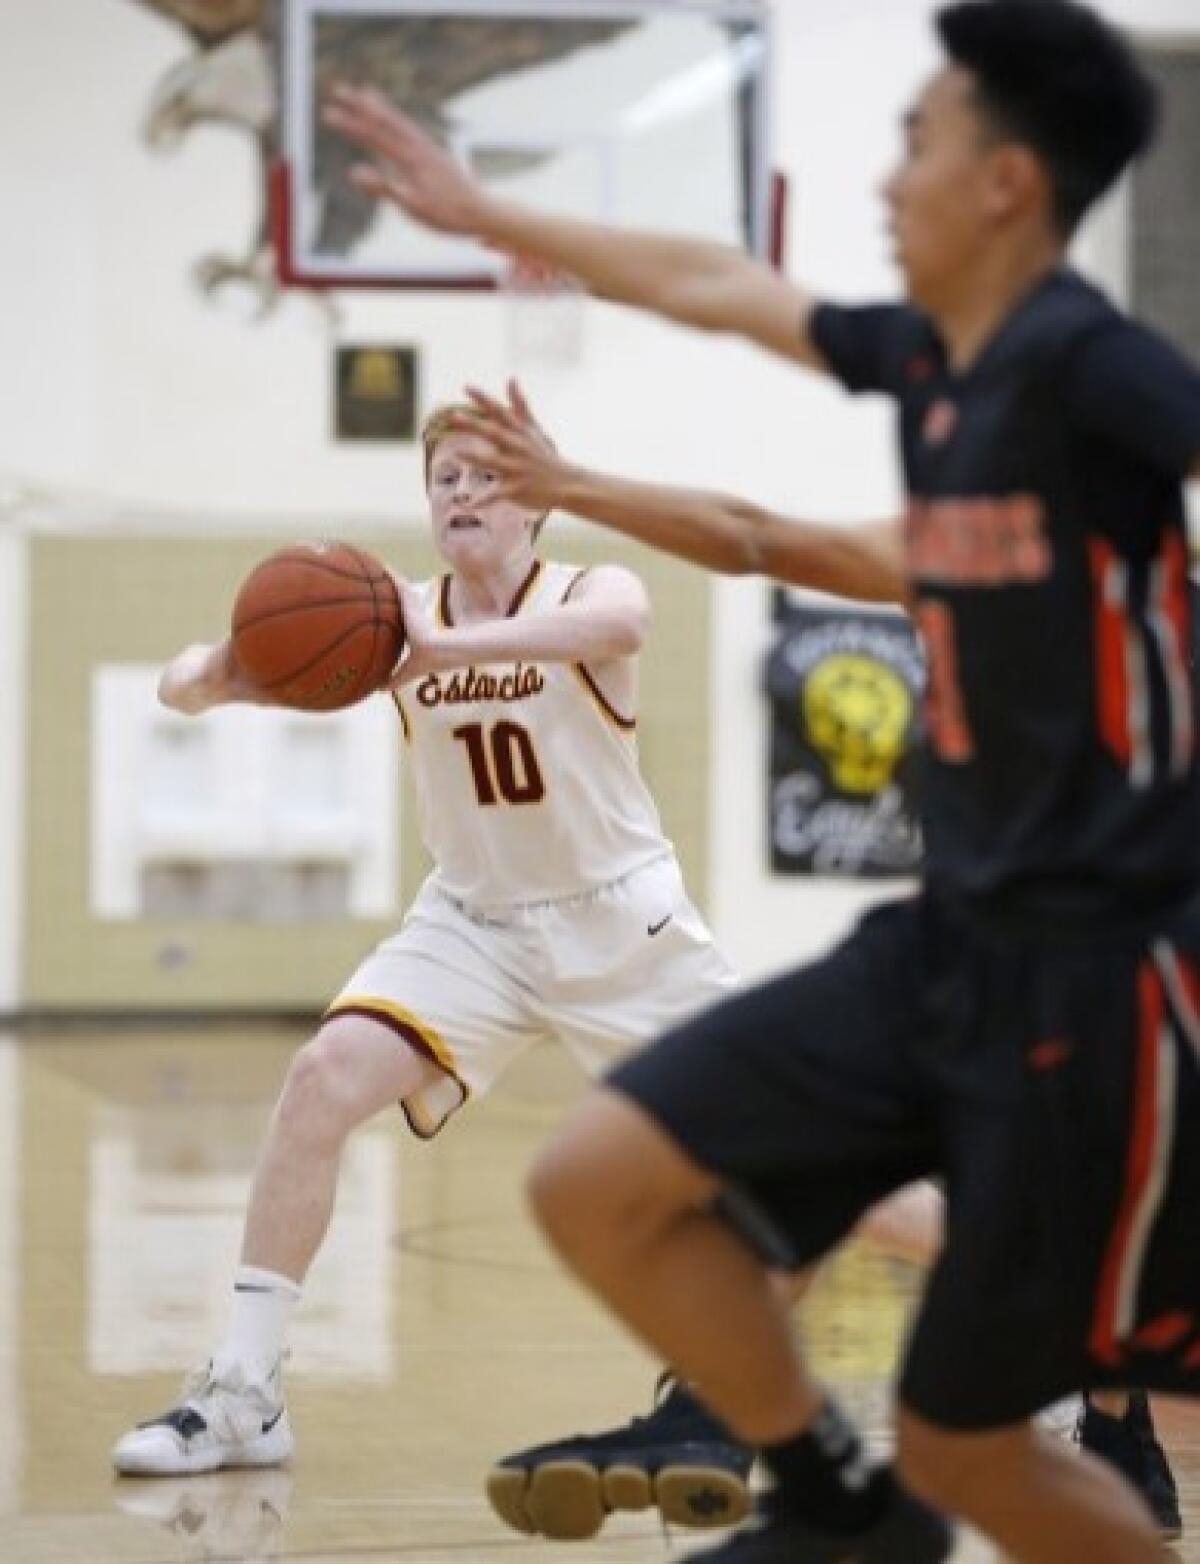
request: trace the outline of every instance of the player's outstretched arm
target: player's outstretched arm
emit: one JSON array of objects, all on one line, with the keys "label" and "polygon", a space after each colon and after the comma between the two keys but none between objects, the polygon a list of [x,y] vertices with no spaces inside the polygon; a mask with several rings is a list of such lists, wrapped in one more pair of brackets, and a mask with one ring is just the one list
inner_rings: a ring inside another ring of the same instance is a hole
[{"label": "player's outstretched arm", "polygon": [[467,393],[476,413],[458,424],[479,441],[478,459],[498,476],[498,494],[537,509],[560,508],[717,572],[731,574],[761,574],[775,580],[865,601],[905,603],[908,597],[900,523],[896,520],[849,527],[824,525],[784,517],[742,499],[716,493],[632,481],[585,469],[566,461],[546,442],[518,386],[510,381],[507,404],[473,387]]},{"label": "player's outstretched arm", "polygon": [[769,267],[730,247],[699,240],[639,233],[615,227],[551,216],[494,197],[424,131],[373,88],[334,87],[322,112],[325,122],[375,158],[351,171],[354,183],[374,198],[395,203],[416,220],[437,231],[472,236],[493,247],[531,257],[573,277],[598,297],[639,307],[696,328],[742,335],[778,354],[820,371],[827,367],[808,334],[812,302],[806,294]]},{"label": "player's outstretched arm", "polygon": [[269,700],[242,676],[235,661],[231,641],[227,639],[217,644],[194,644],[181,651],[165,668],[159,680],[158,697],[162,704],[184,715],[199,715],[218,706],[239,702],[270,704]]},{"label": "player's outstretched arm", "polygon": [[398,578],[409,650],[393,681],[395,687],[405,686],[428,674],[479,665],[520,661],[582,663],[592,668],[637,656],[648,632],[651,615],[648,597],[638,577],[621,566],[597,566],[584,573],[566,602],[554,607],[513,617],[448,627],[434,625],[416,591]]}]

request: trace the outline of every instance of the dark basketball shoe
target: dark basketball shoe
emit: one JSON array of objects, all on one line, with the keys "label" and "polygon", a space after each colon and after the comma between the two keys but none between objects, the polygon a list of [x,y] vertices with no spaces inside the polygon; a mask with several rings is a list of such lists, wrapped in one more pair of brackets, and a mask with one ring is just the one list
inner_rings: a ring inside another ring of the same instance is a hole
[{"label": "dark basketball shoe", "polygon": [[594,1435],[579,1435],[524,1450],[502,1459],[487,1475],[487,1494],[496,1514],[514,1530],[561,1540],[581,1540],[596,1534],[611,1511],[642,1511],[656,1505],[667,1523],[698,1528],[737,1524],[750,1512],[748,1479],[754,1456],[680,1384],[666,1375],[659,1385],[660,1400],[652,1413],[619,1428]]},{"label": "dark basketball shoe", "polygon": [[1074,1435],[1079,1445],[1117,1469],[1137,1490],[1150,1510],[1164,1540],[1174,1540],[1182,1535],[1183,1527],[1175,1480],[1166,1456],[1154,1429],[1147,1396],[1143,1392],[1131,1393],[1126,1413],[1120,1418],[1103,1413],[1085,1397]]},{"label": "dark basketball shoe", "polygon": [[836,1535],[820,1531],[794,1513],[775,1491],[767,1494],[761,1500],[753,1521],[718,1547],[687,1557],[696,1564],[939,1564],[949,1558],[954,1546],[954,1532],[948,1521],[898,1486],[887,1512],[868,1533]]}]

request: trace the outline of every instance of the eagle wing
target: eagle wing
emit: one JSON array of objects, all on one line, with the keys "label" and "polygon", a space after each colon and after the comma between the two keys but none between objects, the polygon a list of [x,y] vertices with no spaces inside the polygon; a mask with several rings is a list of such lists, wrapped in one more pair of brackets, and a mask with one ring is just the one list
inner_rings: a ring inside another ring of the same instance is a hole
[{"label": "eagle wing", "polygon": [[[453,102],[461,93],[523,69],[551,63],[613,40],[639,24],[634,20],[578,20],[510,17],[491,19],[479,16],[408,17],[403,20],[336,15],[317,19],[316,37],[318,91],[324,92],[334,80],[374,86],[441,140],[453,126]],[[314,172],[323,205],[316,247],[323,253],[345,256],[368,229],[376,205],[346,181],[347,170],[363,155],[343,139],[318,127]],[[496,176],[516,172],[538,159],[536,153],[490,160],[484,172]]]}]

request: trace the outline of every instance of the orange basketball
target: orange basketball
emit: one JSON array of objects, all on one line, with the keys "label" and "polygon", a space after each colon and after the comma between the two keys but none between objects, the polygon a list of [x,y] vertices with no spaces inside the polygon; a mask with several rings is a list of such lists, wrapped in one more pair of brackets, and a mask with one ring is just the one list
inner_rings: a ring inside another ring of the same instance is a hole
[{"label": "orange basketball", "polygon": [[239,588],[233,611],[232,632],[236,660],[247,677],[279,704],[309,711],[329,711],[345,708],[381,687],[395,667],[404,645],[401,605],[393,579],[381,562],[365,551],[341,542],[298,543],[277,552],[258,564]]}]

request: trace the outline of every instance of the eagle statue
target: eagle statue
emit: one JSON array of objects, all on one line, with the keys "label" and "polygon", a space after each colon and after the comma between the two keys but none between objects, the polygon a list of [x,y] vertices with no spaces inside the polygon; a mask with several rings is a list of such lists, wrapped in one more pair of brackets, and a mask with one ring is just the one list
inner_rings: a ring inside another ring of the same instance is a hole
[{"label": "eagle statue", "polygon": [[[402,13],[403,18],[333,12],[316,19],[317,91],[336,79],[376,87],[441,139],[454,133],[454,102],[462,93],[521,69],[551,63],[612,40],[639,24],[636,20]],[[154,90],[142,134],[152,149],[170,151],[196,126],[218,124],[240,128],[255,140],[262,163],[265,208],[266,172],[279,147],[278,27],[284,0],[134,0],[139,5],[184,28],[193,52],[165,75]],[[321,213],[315,247],[327,255],[347,255],[371,225],[375,203],[346,180],[347,169],[362,154],[317,124],[314,167]],[[210,255],[196,264],[197,281],[207,294],[234,280],[250,284],[258,296],[260,315],[268,312],[279,296],[276,268],[265,209],[252,242],[242,256]],[[494,155],[476,166],[481,176],[500,177],[536,162],[541,153]]]}]

